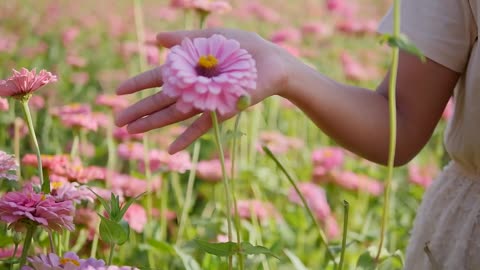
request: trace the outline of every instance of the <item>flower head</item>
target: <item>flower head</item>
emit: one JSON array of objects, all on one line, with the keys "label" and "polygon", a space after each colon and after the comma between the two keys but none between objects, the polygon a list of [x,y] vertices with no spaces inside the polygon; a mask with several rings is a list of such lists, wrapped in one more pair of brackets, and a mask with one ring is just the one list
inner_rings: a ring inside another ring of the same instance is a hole
[{"label": "flower head", "polygon": [[3,98],[0,97],[0,111],[8,111],[9,109],[9,104],[7,99]]},{"label": "flower head", "polygon": [[26,224],[33,222],[35,224],[39,225],[48,230],[61,231],[65,229],[72,231],[74,230],[73,219],[73,215],[74,209],[72,201],[65,201],[57,202],[52,196],[39,193],[35,193],[31,185],[27,185],[22,191],[6,193],[0,200],[0,221],[6,222],[11,227],[18,231],[24,231]]},{"label": "flower head", "polygon": [[31,257],[28,259],[32,266],[32,267],[27,266],[22,268],[22,270],[42,270],[47,269],[54,270],[67,269],[72,270],[99,269],[105,267],[105,262],[102,260],[98,260],[93,258],[85,259],[80,259],[76,253],[72,252],[66,252],[63,257],[59,257],[57,254],[51,253],[46,255],[42,254],[42,255]]},{"label": "flower head", "polygon": [[240,48],[240,44],[236,40],[227,39],[220,35],[214,35],[209,38],[197,38],[192,41],[187,38],[179,45],[172,48],[167,58],[162,74],[164,80],[163,91],[171,97],[178,97],[177,107],[180,111],[187,112],[195,108],[204,111],[217,111],[223,115],[236,110],[236,105],[239,98],[247,95],[256,88],[257,71],[253,57],[245,50]]},{"label": "flower head", "polygon": [[30,94],[48,83],[57,81],[57,77],[46,70],[41,70],[38,74],[34,68],[31,72],[27,68],[23,68],[19,71],[13,69],[13,75],[9,79],[5,80],[0,80],[0,97],[22,97],[26,95]]},{"label": "flower head", "polygon": [[10,180],[17,180],[17,177],[15,172],[18,168],[18,165],[13,155],[8,155],[8,154],[2,151],[0,151],[0,179],[4,178]]}]

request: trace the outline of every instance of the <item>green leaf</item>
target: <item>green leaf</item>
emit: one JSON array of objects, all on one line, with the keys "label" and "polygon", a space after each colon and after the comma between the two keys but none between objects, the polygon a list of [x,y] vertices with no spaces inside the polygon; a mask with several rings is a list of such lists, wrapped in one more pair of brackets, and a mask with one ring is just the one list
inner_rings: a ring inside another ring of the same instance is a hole
[{"label": "green leaf", "polygon": [[369,251],[365,251],[359,258],[357,262],[356,269],[357,270],[375,270],[376,268],[376,264],[375,259],[371,255]]},{"label": "green leaf", "polygon": [[386,42],[390,47],[396,47],[407,52],[412,54],[420,58],[422,62],[423,62],[427,61],[425,57],[418,47],[409,40],[407,36],[402,34],[398,37],[395,37],[389,34],[385,34],[380,37],[381,44],[382,43]]},{"label": "green leaf", "polygon": [[186,270],[201,270],[201,268],[199,264],[189,255],[181,250],[180,248],[176,247],[174,247],[175,250],[178,255],[182,261],[183,265],[184,266]]},{"label": "green leaf", "polygon": [[176,253],[175,248],[167,242],[163,241],[159,241],[154,239],[148,239],[147,242],[148,246],[152,248],[155,251],[159,252],[160,254],[164,254],[166,253],[171,255],[175,255]]},{"label": "green leaf", "polygon": [[237,247],[237,243],[232,242],[212,243],[205,241],[197,239],[196,238],[195,242],[198,248],[203,251],[207,253],[221,257],[224,256],[230,256],[235,255],[238,251]]},{"label": "green leaf", "polygon": [[109,212],[110,214],[110,206],[106,200],[104,199],[90,188],[88,189],[94,194],[104,207],[108,214]]},{"label": "green leaf", "polygon": [[121,245],[125,243],[129,239],[129,235],[130,231],[128,224],[124,222],[118,223],[108,219],[100,215],[101,221],[99,229],[102,240],[108,243]]},{"label": "green leaf", "polygon": [[137,200],[145,194],[147,193],[145,192],[133,198],[130,198],[121,209],[119,212],[119,217],[118,215],[119,220],[121,220],[130,206]]},{"label": "green leaf", "polygon": [[264,254],[265,255],[274,257],[278,259],[280,258],[274,254],[271,250],[265,247],[261,246],[254,246],[248,242],[242,242],[241,245],[241,252],[245,254],[252,255]]},{"label": "green leaf", "polygon": [[308,269],[294,253],[287,249],[285,249],[284,252],[288,258],[289,258],[293,265],[295,269],[296,270],[308,270]]}]

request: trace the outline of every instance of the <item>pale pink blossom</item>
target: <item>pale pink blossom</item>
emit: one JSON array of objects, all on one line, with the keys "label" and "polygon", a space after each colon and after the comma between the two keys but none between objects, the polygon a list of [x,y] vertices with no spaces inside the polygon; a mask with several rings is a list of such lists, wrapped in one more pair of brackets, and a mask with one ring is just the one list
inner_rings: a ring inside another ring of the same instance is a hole
[{"label": "pale pink blossom", "polygon": [[279,219],[280,215],[272,203],[264,202],[257,200],[237,200],[237,208],[238,214],[241,218],[245,219],[249,219],[256,218],[260,222],[265,222],[273,218]]},{"label": "pale pink blossom", "polygon": [[80,129],[82,129],[92,131],[97,131],[99,125],[97,119],[90,114],[68,114],[66,115],[62,115],[61,114],[60,119],[62,123],[65,127]]},{"label": "pale pink blossom", "polygon": [[42,96],[38,95],[35,95],[31,97],[29,101],[29,105],[31,109],[38,110],[43,109],[45,106],[45,100]]},{"label": "pale pink blossom", "polygon": [[66,47],[70,45],[77,37],[79,35],[80,31],[78,28],[74,27],[71,27],[62,32],[62,41],[64,46]]},{"label": "pale pink blossom", "polygon": [[66,63],[73,67],[78,68],[82,68],[86,66],[87,64],[87,59],[83,57],[73,54],[69,54],[71,55],[67,55],[66,59]]},{"label": "pale pink blossom", "polygon": [[335,171],[331,173],[330,181],[335,184],[349,190],[365,192],[375,196],[377,196],[383,193],[384,187],[382,183],[377,180],[372,179],[367,176],[356,174],[352,172],[343,171]]},{"label": "pale pink blossom", "polygon": [[58,107],[52,108],[49,112],[54,116],[60,117],[61,116],[75,114],[90,114],[92,111],[90,105],[86,104],[74,103]]},{"label": "pale pink blossom", "polygon": [[[69,157],[68,155],[41,155],[42,165],[43,169],[51,169],[55,166],[61,166],[65,164],[70,162]],[[22,159],[21,163],[25,166],[31,166],[36,167],[38,163],[36,154],[26,154]]]},{"label": "pale pink blossom", "polygon": [[332,29],[327,25],[321,22],[310,22],[302,25],[301,30],[302,34],[305,36],[312,36],[318,38],[325,38],[331,35],[332,33]]},{"label": "pale pink blossom", "polygon": [[18,169],[18,165],[16,160],[14,156],[6,153],[2,151],[0,151],[0,179],[15,180],[17,180],[16,170]]},{"label": "pale pink blossom", "polygon": [[342,66],[346,79],[354,81],[360,81],[371,80],[376,76],[376,72],[373,68],[363,65],[353,58],[352,56],[345,52],[344,51],[341,55]]},{"label": "pale pink blossom", "polygon": [[212,13],[223,14],[229,12],[232,8],[230,4],[226,1],[218,0],[191,0],[191,8],[192,8],[198,11],[206,13]]},{"label": "pale pink blossom", "polygon": [[[303,182],[298,184],[298,188],[304,197],[309,207],[312,211],[316,218],[323,221],[331,215],[331,210],[326,197],[326,194],[323,188],[313,183],[307,182]],[[289,200],[295,204],[302,205],[301,199],[294,188],[291,188],[288,194]]]},{"label": "pale pink blossom", "polygon": [[70,200],[77,203],[81,203],[83,201],[89,201],[93,203],[95,198],[91,191],[89,190],[87,186],[76,183],[71,183],[63,181],[51,181],[51,194],[57,202]]},{"label": "pale pink blossom", "polygon": [[9,109],[9,104],[7,99],[0,97],[0,111],[8,111]]},{"label": "pale pink blossom", "polygon": [[164,83],[162,92],[171,97],[178,97],[176,105],[181,112],[188,112],[195,108],[204,111],[217,111],[223,115],[235,111],[237,102],[241,96],[248,96],[256,87],[257,73],[254,58],[245,50],[240,48],[240,44],[234,40],[229,40],[220,35],[214,35],[209,38],[184,39],[181,44],[172,48],[162,71]]},{"label": "pale pink blossom", "polygon": [[[148,187],[149,184],[147,180],[140,179],[127,175],[121,174],[117,174],[110,178],[112,179],[106,179],[112,191],[117,194],[127,197],[135,197],[145,192],[149,191]],[[162,182],[162,178],[154,178],[150,180],[151,189],[150,191],[155,192],[161,189]]]},{"label": "pale pink blossom", "polygon": [[46,255],[42,254],[38,256],[31,257],[27,258],[31,265],[22,267],[22,270],[59,270],[63,269],[74,270],[99,269],[105,267],[105,262],[102,260],[98,260],[93,258],[85,259],[80,259],[76,253],[72,252],[66,252],[63,257],[60,257],[54,253],[50,253]]},{"label": "pale pink blossom", "polygon": [[87,72],[83,72],[79,71],[77,72],[73,72],[70,76],[70,78],[71,82],[77,85],[84,85],[89,81],[90,77],[88,73]]},{"label": "pale pink blossom", "polygon": [[327,236],[328,239],[334,239],[338,238],[341,234],[342,232],[338,223],[333,215],[331,215],[327,217],[324,222],[325,232]]},{"label": "pale pink blossom", "polygon": [[95,101],[96,104],[109,107],[114,110],[117,110],[126,108],[129,104],[129,103],[128,99],[124,96],[102,94],[98,95]]},{"label": "pale pink blossom", "polygon": [[430,165],[420,166],[419,165],[414,163],[410,163],[408,166],[408,172],[409,180],[410,182],[423,187],[426,188],[431,184],[437,175],[438,173],[438,169],[436,166],[429,164]]},{"label": "pale pink blossom", "polygon": [[9,79],[5,80],[0,80],[0,97],[17,97],[24,96],[30,94],[46,84],[57,81],[57,77],[46,70],[41,70],[38,74],[34,68],[31,72],[25,68],[23,68],[19,71],[13,69],[13,75]]},{"label": "pale pink blossom", "polygon": [[[222,179],[222,173],[221,164],[219,159],[215,159],[211,160],[205,160],[198,162],[196,170],[196,175],[198,178],[208,182],[220,182]],[[231,164],[230,160],[226,159],[225,162],[227,173],[227,175],[231,176]]]},{"label": "pale pink blossom", "polygon": [[124,142],[132,140],[140,140],[143,138],[143,134],[141,133],[132,134],[128,132],[126,126],[125,126],[118,128],[118,127],[113,131],[113,135],[115,139],[121,142]]},{"label": "pale pink blossom", "polygon": [[144,148],[143,144],[136,142],[127,142],[119,144],[117,149],[119,157],[125,160],[135,160],[139,161],[144,159]]},{"label": "pale pink blossom", "polygon": [[52,174],[53,174],[67,178],[71,182],[87,183],[94,180],[101,180],[105,179],[106,175],[104,170],[98,167],[93,166],[91,167],[83,167],[79,161],[71,161],[67,162],[63,162],[58,164],[52,164],[50,168]]},{"label": "pale pink blossom", "polygon": [[147,217],[146,210],[141,205],[134,203],[127,209],[127,210],[124,216],[125,221],[126,221],[133,230],[138,233],[142,233],[147,222]]},{"label": "pale pink blossom", "polygon": [[272,23],[276,22],[280,19],[280,15],[274,10],[258,2],[250,2],[249,4],[248,2],[246,9],[247,9],[247,13],[251,14],[261,21]]},{"label": "pale pink blossom", "polygon": [[343,165],[344,159],[344,149],[337,147],[326,147],[314,150],[312,154],[312,160],[314,168],[314,177],[321,177],[327,174],[331,171],[339,168]]},{"label": "pale pink blossom", "polygon": [[286,136],[279,132],[275,131],[262,131],[259,136],[259,140],[257,144],[257,150],[263,153],[262,146],[267,146],[273,153],[278,154],[282,154],[286,153],[291,150],[303,148],[303,142],[297,138],[291,137]]},{"label": "pale pink blossom", "polygon": [[275,43],[282,43],[287,42],[298,43],[300,42],[302,38],[301,33],[297,28],[291,27],[288,27],[275,31],[270,38],[271,41]]},{"label": "pale pink blossom", "polygon": [[74,230],[73,219],[74,208],[72,201],[66,201],[56,202],[52,196],[48,195],[35,193],[31,185],[26,185],[22,191],[6,193],[0,200],[0,221],[6,222],[11,227],[18,231],[24,231],[27,223],[32,222],[48,230],[53,230],[59,232],[65,229],[72,231]]}]

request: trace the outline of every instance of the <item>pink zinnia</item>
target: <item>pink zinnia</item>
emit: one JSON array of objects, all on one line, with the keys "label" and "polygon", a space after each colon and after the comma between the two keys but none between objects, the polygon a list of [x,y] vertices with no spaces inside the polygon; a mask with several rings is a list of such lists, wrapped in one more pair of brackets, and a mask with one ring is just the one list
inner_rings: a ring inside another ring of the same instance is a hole
[{"label": "pink zinnia", "polygon": [[123,96],[101,94],[97,96],[96,101],[95,99],[96,104],[109,107],[114,110],[117,110],[122,109],[127,107],[129,103],[128,99]]},{"label": "pink zinnia", "polygon": [[30,94],[48,83],[57,81],[57,77],[46,70],[41,70],[38,74],[34,68],[31,72],[25,68],[23,68],[19,71],[13,69],[13,75],[9,79],[5,80],[0,80],[0,97],[21,97]]},{"label": "pink zinnia", "polygon": [[324,176],[333,170],[338,168],[342,166],[344,161],[344,152],[342,148],[334,147],[326,147],[315,150],[312,154],[312,159],[314,167],[314,177],[322,177]]},{"label": "pink zinnia", "polygon": [[231,11],[232,7],[231,6],[228,2],[224,1],[200,0],[192,0],[191,5],[192,8],[197,10],[201,12],[222,14]]},{"label": "pink zinnia", "polygon": [[46,229],[61,232],[63,229],[74,230],[73,219],[73,215],[74,209],[72,201],[68,201],[56,202],[54,198],[50,195],[38,194],[34,192],[31,185],[27,185],[22,191],[16,192],[7,192],[0,200],[0,221],[6,222],[11,227],[18,231],[24,231],[25,227],[28,222],[33,222]]},{"label": "pink zinnia", "polygon": [[32,267],[26,266],[21,269],[24,270],[42,270],[46,269],[55,270],[68,269],[70,270],[79,269],[83,270],[88,269],[99,269],[106,266],[104,260],[98,260],[93,258],[85,259],[80,259],[76,253],[72,252],[66,252],[63,257],[59,257],[59,256],[53,253],[46,255],[43,254],[41,255],[28,258],[28,261],[31,263]]},{"label": "pink zinnia", "polygon": [[7,99],[3,98],[0,97],[0,111],[8,111],[9,109],[9,104]]},{"label": "pink zinnia", "polygon": [[114,138],[119,141],[121,142],[131,140],[140,140],[143,138],[143,134],[139,133],[140,134],[130,134],[127,129],[126,126],[124,126],[120,128],[116,128],[113,133]]},{"label": "pink zinnia", "polygon": [[[323,221],[331,215],[331,210],[329,205],[327,201],[326,194],[323,188],[313,183],[308,182],[298,183],[298,188],[304,197],[309,207],[319,220]],[[291,188],[288,197],[290,201],[296,204],[302,205],[301,199],[294,188]]]},{"label": "pink zinnia", "polygon": [[75,114],[90,114],[92,111],[90,105],[86,104],[73,103],[73,104],[66,105],[59,107],[54,108],[50,110],[50,113],[54,116],[58,116],[58,117],[66,115]]},{"label": "pink zinnia", "polygon": [[432,183],[438,172],[438,169],[434,166],[431,165],[423,166],[422,167],[414,163],[412,163],[408,165],[408,174],[410,182],[426,188]]},{"label": "pink zinnia", "polygon": [[184,39],[181,44],[176,46],[171,49],[162,72],[164,82],[163,90],[168,96],[178,97],[177,108],[183,112],[188,112],[195,108],[204,111],[217,111],[223,115],[235,111],[238,99],[242,96],[248,96],[256,87],[257,72],[254,58],[245,50],[240,48],[240,44],[235,40],[227,39],[220,35],[214,35],[209,38]]},{"label": "pink zinnia", "polygon": [[273,205],[273,204],[267,202],[263,202],[258,200],[239,200],[237,203],[238,214],[240,218],[249,219],[256,218],[260,222],[265,222],[272,218],[280,219],[280,215]]},{"label": "pink zinnia", "polygon": [[64,126],[72,128],[76,128],[80,129],[82,128],[86,130],[97,131],[99,125],[98,124],[97,119],[90,114],[70,114],[68,115],[64,115],[60,116],[60,118]]},{"label": "pink zinnia", "polygon": [[[222,179],[222,173],[221,164],[219,159],[213,159],[215,160],[210,160],[202,161],[198,162],[196,172],[197,177],[205,181],[210,182],[220,182]],[[225,163],[227,166],[227,174],[230,175],[231,167],[231,162],[228,160],[226,160]]]},{"label": "pink zinnia", "polygon": [[124,217],[125,220],[134,231],[138,233],[142,233],[147,222],[147,216],[146,211],[141,205],[134,203],[127,210]]},{"label": "pink zinnia", "polygon": [[0,151],[0,179],[4,178],[8,180],[17,180],[16,170],[18,169],[18,165],[16,160],[14,156],[8,154],[2,151]]}]

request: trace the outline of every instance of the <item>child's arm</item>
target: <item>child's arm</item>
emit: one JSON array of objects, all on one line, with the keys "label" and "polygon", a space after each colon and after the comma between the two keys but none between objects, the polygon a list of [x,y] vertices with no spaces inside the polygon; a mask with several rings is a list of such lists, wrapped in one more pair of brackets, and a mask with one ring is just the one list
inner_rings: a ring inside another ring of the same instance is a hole
[{"label": "child's arm", "polygon": [[[252,103],[255,104],[272,95],[280,95],[290,100],[306,113],[322,130],[346,148],[368,159],[383,164],[387,163],[389,134],[388,89],[388,75],[375,91],[344,85],[334,81],[317,72],[296,59],[283,50],[251,33],[233,30],[204,30],[161,33],[157,37],[161,45],[168,47],[176,45],[185,37],[209,36],[216,33],[238,40],[243,48],[249,51],[257,62],[258,76],[258,87],[252,95]],[[425,63],[406,53],[401,53],[398,75],[397,90],[398,141],[397,145],[396,164],[400,165],[409,161],[424,145],[430,137],[435,127],[459,77],[459,74],[430,60]],[[116,120],[117,125],[127,125],[130,132],[134,133],[143,132],[178,122],[196,115],[198,112],[183,114],[175,109],[175,100],[159,92],[131,106],[118,114]],[[116,92],[120,94],[128,94],[144,89],[162,85],[160,67],[136,76],[123,83]],[[206,114],[196,120],[171,146],[169,150],[172,154],[186,147],[211,128],[210,116]],[[228,118],[234,115],[229,115],[223,118]]]}]

